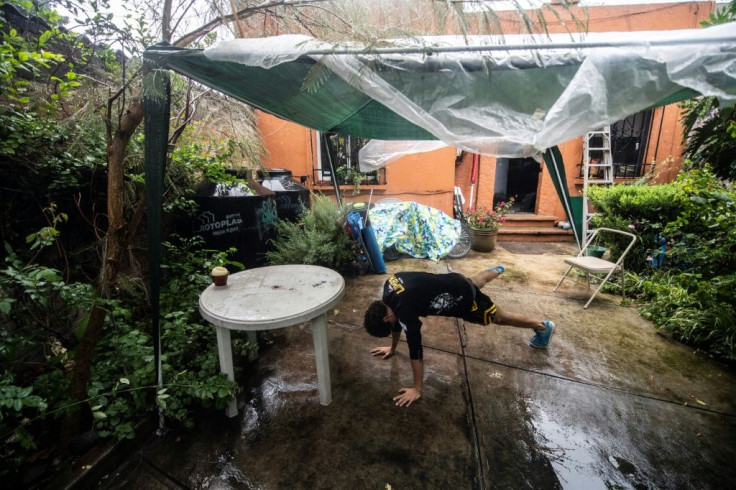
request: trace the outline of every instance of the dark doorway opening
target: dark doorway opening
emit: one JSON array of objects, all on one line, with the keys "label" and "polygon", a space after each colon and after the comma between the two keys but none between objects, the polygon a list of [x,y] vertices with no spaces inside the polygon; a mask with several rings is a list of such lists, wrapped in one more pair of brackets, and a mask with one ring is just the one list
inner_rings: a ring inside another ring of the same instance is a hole
[{"label": "dark doorway opening", "polygon": [[538,183],[541,170],[541,164],[532,158],[497,158],[493,203],[494,207],[499,203],[513,197],[515,202],[511,210],[512,213],[534,213],[536,204]]}]

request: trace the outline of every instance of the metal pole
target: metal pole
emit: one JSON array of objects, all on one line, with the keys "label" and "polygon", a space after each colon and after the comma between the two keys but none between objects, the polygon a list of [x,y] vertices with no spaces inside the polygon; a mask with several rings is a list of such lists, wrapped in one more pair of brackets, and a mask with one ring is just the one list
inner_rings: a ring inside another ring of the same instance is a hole
[{"label": "metal pole", "polygon": [[444,53],[463,52],[538,50],[545,50],[592,49],[630,47],[660,47],[699,44],[723,43],[736,42],[736,36],[722,36],[704,39],[678,39],[643,41],[577,42],[537,44],[532,43],[464,46],[454,46],[436,47],[432,46],[414,47],[372,48],[345,48],[321,49],[308,51],[302,54],[309,56],[314,55],[358,55],[409,54],[423,54],[427,55]]}]

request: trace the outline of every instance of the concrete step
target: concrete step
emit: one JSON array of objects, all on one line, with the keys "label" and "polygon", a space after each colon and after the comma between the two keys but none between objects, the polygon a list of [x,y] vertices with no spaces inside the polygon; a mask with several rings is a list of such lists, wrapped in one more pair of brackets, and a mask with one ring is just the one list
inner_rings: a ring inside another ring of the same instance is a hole
[{"label": "concrete step", "polygon": [[530,213],[514,213],[506,216],[506,219],[502,229],[507,228],[554,228],[557,220],[554,216],[550,216],[538,215]]},{"label": "concrete step", "polygon": [[574,241],[574,236],[572,230],[564,230],[553,226],[539,227],[506,227],[505,224],[500,228],[497,240],[502,242],[505,241],[550,242],[570,242]]},{"label": "concrete step", "polygon": [[553,216],[539,215],[531,213],[514,213],[506,216],[506,220],[500,229],[497,240],[507,242],[511,241],[524,242],[570,242],[574,241],[574,236],[572,230],[564,230],[555,226],[558,220]]}]

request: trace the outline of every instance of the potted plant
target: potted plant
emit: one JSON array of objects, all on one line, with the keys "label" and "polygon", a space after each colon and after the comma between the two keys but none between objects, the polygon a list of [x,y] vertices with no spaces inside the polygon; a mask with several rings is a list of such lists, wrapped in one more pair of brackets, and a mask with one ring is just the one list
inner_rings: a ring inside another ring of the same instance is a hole
[{"label": "potted plant", "polygon": [[360,193],[360,188],[361,184],[365,179],[365,175],[355,168],[349,167],[346,165],[342,165],[335,169],[340,181],[346,185],[354,185],[353,195],[356,195]]},{"label": "potted plant", "polygon": [[507,201],[503,201],[499,203],[492,209],[488,209],[483,206],[478,207],[468,213],[466,219],[470,229],[471,241],[471,248],[476,251],[485,252],[489,252],[495,248],[496,240],[499,229],[505,221],[505,217],[510,210],[514,202],[514,198],[512,197]]}]

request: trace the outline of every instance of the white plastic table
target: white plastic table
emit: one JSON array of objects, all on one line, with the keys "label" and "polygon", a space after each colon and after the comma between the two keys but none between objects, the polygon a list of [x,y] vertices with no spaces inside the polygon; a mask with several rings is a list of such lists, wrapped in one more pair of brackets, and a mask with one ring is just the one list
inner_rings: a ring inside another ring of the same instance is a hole
[{"label": "white plastic table", "polygon": [[[230,275],[226,286],[216,286],[212,283],[199,297],[199,308],[201,315],[216,327],[219,358],[221,371],[234,381],[230,330],[247,330],[249,340],[255,340],[255,331],[287,327],[311,320],[316,364],[320,403],[327,406],[332,401],[325,314],[339,302],[344,292],[344,280],[340,274],[324,267],[305,265],[282,265],[252,269]],[[228,406],[226,412],[229,417],[237,415],[237,405],[234,399]]]}]

